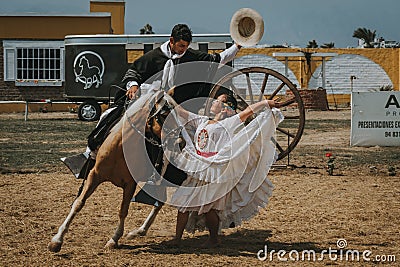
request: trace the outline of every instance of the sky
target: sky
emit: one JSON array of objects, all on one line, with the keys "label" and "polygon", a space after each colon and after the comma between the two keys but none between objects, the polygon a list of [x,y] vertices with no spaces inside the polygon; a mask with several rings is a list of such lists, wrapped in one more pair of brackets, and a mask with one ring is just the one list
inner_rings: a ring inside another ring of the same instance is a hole
[{"label": "sky", "polygon": [[[376,32],[377,37],[382,37],[386,40],[400,41],[399,15],[400,5],[400,0],[199,0],[195,1],[191,0],[125,0],[126,4],[125,17],[125,33],[130,34],[137,34],[144,25],[149,24],[153,27],[153,31],[158,34],[169,34],[173,26],[178,23],[185,23],[189,25],[194,33],[229,33],[229,25],[233,14],[239,9],[245,7],[251,8],[260,13],[264,20],[264,35],[259,44],[274,45],[286,44],[302,47],[306,47],[309,41],[314,40],[320,45],[333,42],[337,48],[352,47],[357,47],[359,41],[352,36],[355,29],[362,27]],[[26,12],[80,14],[89,12],[89,0],[0,0],[0,14]]]}]

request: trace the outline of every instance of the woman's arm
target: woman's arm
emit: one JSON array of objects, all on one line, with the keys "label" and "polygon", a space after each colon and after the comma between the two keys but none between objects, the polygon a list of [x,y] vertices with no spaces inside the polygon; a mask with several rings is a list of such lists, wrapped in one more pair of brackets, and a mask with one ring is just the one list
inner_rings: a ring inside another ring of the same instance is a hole
[{"label": "woman's arm", "polygon": [[246,120],[248,117],[266,107],[269,108],[277,107],[278,106],[275,100],[263,100],[259,102],[258,102],[248,106],[248,107],[239,113],[239,117],[242,122]]},{"label": "woman's arm", "polygon": [[175,109],[179,116],[183,118],[186,122],[188,120],[190,113],[190,112],[186,110],[182,107],[179,105],[178,105],[173,109]]}]

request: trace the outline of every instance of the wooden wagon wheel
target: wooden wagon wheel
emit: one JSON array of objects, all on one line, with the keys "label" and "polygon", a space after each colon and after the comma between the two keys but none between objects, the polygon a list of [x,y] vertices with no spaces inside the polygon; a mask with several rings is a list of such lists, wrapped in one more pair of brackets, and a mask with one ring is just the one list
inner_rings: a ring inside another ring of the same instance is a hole
[{"label": "wooden wagon wheel", "polygon": [[245,68],[229,73],[223,77],[215,84],[210,92],[209,98],[206,103],[205,110],[206,115],[209,115],[209,111],[212,103],[212,99],[216,98],[223,90],[227,90],[233,91],[238,101],[238,109],[242,110],[248,106],[248,103],[253,103],[259,101],[264,97],[268,99],[275,99],[279,97],[282,104],[281,110],[286,119],[281,123],[277,129],[276,140],[276,146],[279,151],[278,161],[290,153],[299,142],[303,132],[305,123],[305,112],[303,102],[299,93],[294,84],[287,78],[278,72],[271,69],[260,67]]}]

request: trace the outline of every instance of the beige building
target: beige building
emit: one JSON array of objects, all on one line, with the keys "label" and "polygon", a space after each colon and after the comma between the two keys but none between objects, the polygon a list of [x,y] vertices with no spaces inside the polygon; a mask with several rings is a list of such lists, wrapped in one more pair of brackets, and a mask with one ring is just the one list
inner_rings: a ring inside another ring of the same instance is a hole
[{"label": "beige building", "polygon": [[[63,100],[65,78],[64,71],[65,53],[64,40],[66,35],[101,34],[124,34],[125,0],[105,0],[101,1],[95,0],[88,1],[90,5],[90,12],[82,14],[80,9],[78,14],[30,13],[4,14],[0,15],[0,93],[0,101],[37,101],[42,99]],[[9,105],[3,104],[5,111],[13,111],[14,104],[8,109]]]},{"label": "beige building", "polygon": [[125,19],[125,4],[124,0],[119,0],[121,1],[115,0],[111,1],[101,0],[91,0],[90,3],[90,12],[94,14],[94,13],[99,12],[107,12],[111,14],[111,33],[116,34],[124,34],[125,32],[125,25],[124,27]]}]

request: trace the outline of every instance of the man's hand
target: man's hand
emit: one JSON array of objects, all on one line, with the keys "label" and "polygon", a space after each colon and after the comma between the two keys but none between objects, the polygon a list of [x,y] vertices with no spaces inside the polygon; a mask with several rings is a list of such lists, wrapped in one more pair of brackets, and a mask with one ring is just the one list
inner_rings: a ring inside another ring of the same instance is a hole
[{"label": "man's hand", "polygon": [[126,92],[126,96],[130,99],[131,99],[135,98],[136,94],[137,90],[138,92],[138,86],[136,85],[134,85],[130,87]]}]

